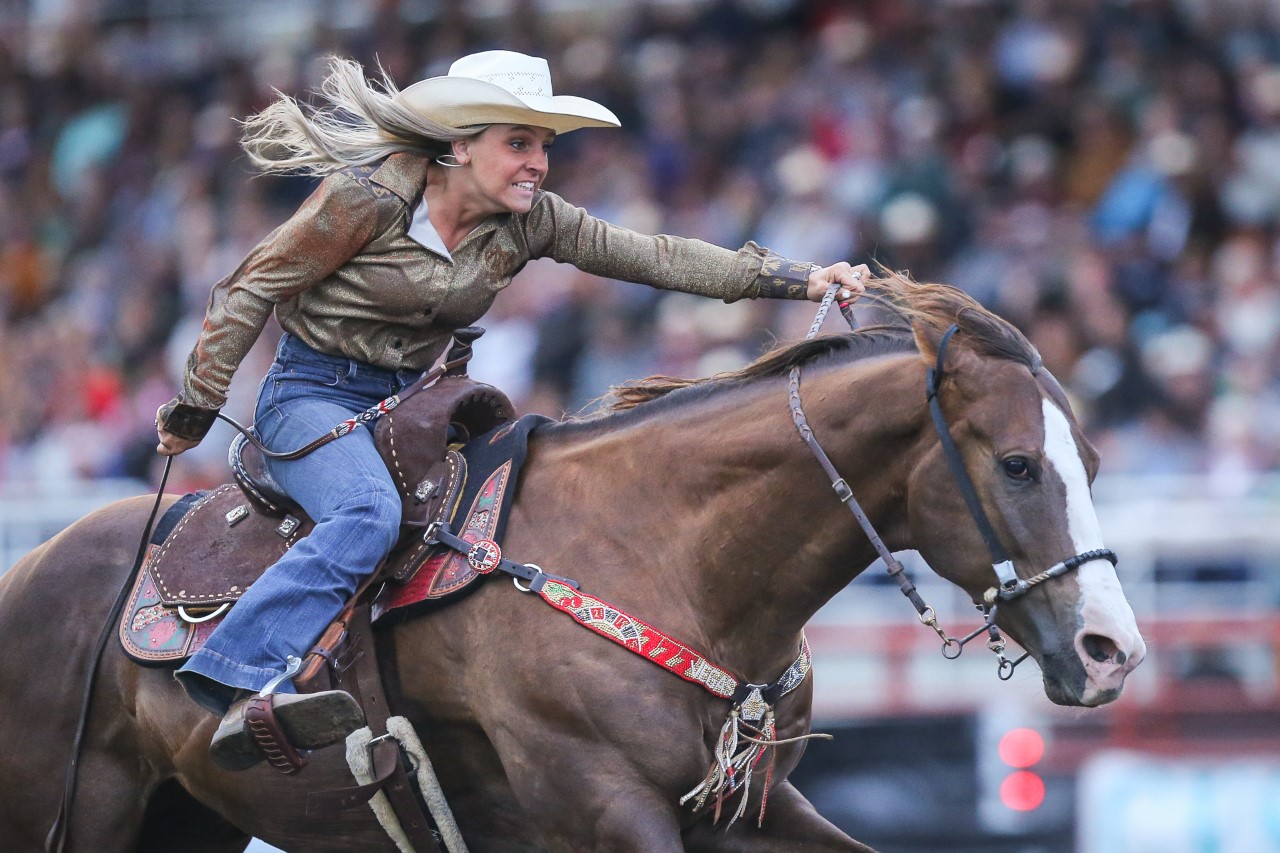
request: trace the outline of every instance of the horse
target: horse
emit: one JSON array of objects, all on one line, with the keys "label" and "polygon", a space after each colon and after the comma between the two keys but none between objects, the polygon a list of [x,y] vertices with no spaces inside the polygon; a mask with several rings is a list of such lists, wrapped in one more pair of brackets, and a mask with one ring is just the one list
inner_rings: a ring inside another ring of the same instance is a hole
[{"label": "horse", "polygon": [[[807,620],[877,557],[797,432],[787,403],[789,371],[803,369],[799,390],[809,427],[890,549],[917,549],[933,571],[980,601],[997,579],[930,420],[924,382],[947,328],[956,324],[937,396],[979,500],[1021,579],[1103,544],[1089,489],[1100,459],[1079,429],[1065,394],[1022,333],[959,291],[884,271],[867,289],[900,320],[780,347],[737,371],[702,380],[653,379],[624,385],[603,413],[555,422],[534,432],[502,548],[506,555],[579,580],[582,590],[620,607],[753,684],[767,684],[796,664]],[[769,777],[742,790],[753,818],[727,827],[705,802],[700,809],[679,802],[714,766],[730,703],[554,613],[537,597],[490,578],[465,600],[379,629],[376,642],[391,705],[420,732],[469,849],[476,851],[796,851],[869,850],[821,817],[789,780],[809,733],[813,675],[776,700]],[[289,778],[264,767],[229,774],[212,765],[206,750],[217,720],[185,697],[169,669],[138,666],[112,645],[99,661],[70,819],[68,849],[101,853],[181,847],[193,851],[240,851],[252,835],[287,850],[396,850],[364,809],[300,819],[304,794],[346,769],[335,749],[317,751],[309,768]],[[1,837],[11,851],[41,850],[59,807],[66,762],[98,633],[126,576],[152,499],[140,496],[95,511],[39,547],[0,579],[0,694]],[[1045,696],[1059,705],[1093,707],[1115,700],[1146,649],[1111,562],[1094,558],[1001,604],[994,622],[1039,664]]]}]

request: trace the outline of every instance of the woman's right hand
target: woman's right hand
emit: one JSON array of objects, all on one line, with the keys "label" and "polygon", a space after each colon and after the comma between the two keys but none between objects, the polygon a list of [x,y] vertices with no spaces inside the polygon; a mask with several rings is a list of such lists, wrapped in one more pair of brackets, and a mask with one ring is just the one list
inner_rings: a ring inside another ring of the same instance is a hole
[{"label": "woman's right hand", "polygon": [[852,301],[865,292],[864,282],[872,277],[867,264],[860,264],[855,267],[847,262],[839,262],[828,267],[814,269],[808,278],[807,297],[810,301],[821,302],[832,284],[840,284],[844,286],[837,294],[837,300],[842,303]]}]

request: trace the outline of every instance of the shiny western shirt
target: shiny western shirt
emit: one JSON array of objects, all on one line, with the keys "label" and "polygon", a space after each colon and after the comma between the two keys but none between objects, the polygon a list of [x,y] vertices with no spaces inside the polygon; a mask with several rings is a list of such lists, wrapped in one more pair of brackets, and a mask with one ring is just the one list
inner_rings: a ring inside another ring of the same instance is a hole
[{"label": "shiny western shirt", "polygon": [[538,192],[528,214],[501,214],[485,220],[453,249],[451,259],[429,250],[408,235],[414,208],[426,183],[427,157],[402,152],[370,166],[348,168],[327,176],[295,214],[254,248],[236,269],[213,288],[202,332],[188,362],[179,401],[209,410],[222,407],[233,374],[274,311],[283,329],[317,350],[391,369],[426,370],[442,355],[454,329],[475,323],[529,260],[546,256],[593,274],[734,301],[754,297],[804,298],[811,264],[790,262],[751,242],[736,252],[693,239],[644,235],[601,221],[549,192]]}]

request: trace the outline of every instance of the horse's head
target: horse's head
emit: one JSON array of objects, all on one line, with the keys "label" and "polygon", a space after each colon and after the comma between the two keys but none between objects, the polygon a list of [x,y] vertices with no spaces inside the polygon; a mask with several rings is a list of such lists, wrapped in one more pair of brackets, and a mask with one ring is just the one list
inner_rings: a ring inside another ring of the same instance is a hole
[{"label": "horse's head", "polygon": [[[1016,329],[951,289],[913,284],[913,304],[908,307],[919,348],[930,369],[936,366],[945,328],[953,322],[960,327],[946,346],[937,397],[976,496],[996,535],[996,551],[1003,549],[1019,579],[1033,583],[1026,593],[998,602],[996,625],[1032,655],[1041,667],[1046,695],[1057,704],[1095,706],[1117,699],[1126,676],[1145,656],[1145,645],[1111,562],[1094,558],[1045,580],[1036,576],[1070,558],[1105,548],[1089,488],[1098,468],[1099,456],[1082,434],[1060,385],[1043,367],[1034,348]],[[912,542],[937,573],[960,586],[979,603],[999,586],[991,552],[965,500],[938,433],[931,426],[925,434],[926,447],[910,477],[908,505]]]},{"label": "horse's head", "polygon": [[[834,461],[819,449],[833,482],[891,517],[882,519],[889,542],[919,550],[939,575],[955,583],[980,603],[995,589],[995,624],[1040,663],[1048,698],[1063,705],[1100,705],[1119,697],[1125,677],[1145,656],[1145,646],[1112,564],[1095,552],[1106,552],[1089,491],[1099,458],[1079,430],[1064,393],[1021,332],[955,288],[919,283],[889,272],[868,284],[864,302],[878,303],[903,320],[841,336],[818,337],[772,351],[741,370],[700,381],[657,377],[616,388],[611,410],[627,410],[668,395],[673,406],[642,409],[656,415],[684,402],[715,399],[697,389],[742,389],[760,379],[793,376],[792,416],[809,442],[850,455]],[[823,546],[799,549],[766,524],[762,538],[743,537],[742,553],[716,549],[730,562],[749,552],[753,567],[769,556],[787,577],[786,588],[802,590],[784,603],[775,588],[768,598],[769,620],[783,632],[792,630],[790,619],[802,623],[847,581],[849,543],[871,550],[871,542],[824,493],[822,502],[848,532],[846,539],[822,537]],[[727,478],[752,474],[751,484],[768,491],[760,500],[777,498],[776,456],[751,440],[759,429],[752,418],[742,418],[741,398],[725,395],[716,446],[731,449]],[[936,370],[940,349],[945,357],[936,398],[957,448],[962,475],[990,523],[998,557],[989,551],[928,414],[921,428],[919,402],[925,395],[915,357]],[[741,598],[730,598],[715,581],[716,596],[702,607],[721,606],[728,624],[743,624],[742,610],[763,599],[757,586],[741,584]],[[772,382],[759,395],[758,418],[781,417]],[[809,380],[810,416],[800,413],[799,370],[813,364]],[[868,466],[868,441],[894,442],[892,456]],[[796,467],[789,459],[777,470],[796,471],[811,489],[819,480],[810,460]],[[825,378],[827,391],[858,380],[860,396],[852,409],[845,394],[819,391]],[[809,503],[791,501],[786,508],[801,515],[794,523],[811,520]],[[812,567],[811,583],[796,584],[795,577]],[[792,453],[801,446],[788,433],[785,447]],[[857,472],[856,488],[837,475]],[[958,327],[945,348],[942,341],[953,324]],[[753,569],[753,579],[772,577]],[[847,374],[837,368],[856,362]]]}]

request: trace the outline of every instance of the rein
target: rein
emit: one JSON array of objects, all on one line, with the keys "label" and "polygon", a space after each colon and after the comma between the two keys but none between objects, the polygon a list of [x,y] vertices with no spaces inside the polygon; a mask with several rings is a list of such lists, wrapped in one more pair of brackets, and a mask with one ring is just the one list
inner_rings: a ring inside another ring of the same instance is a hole
[{"label": "rein", "polygon": [[[989,551],[998,583],[986,591],[979,606],[984,624],[963,637],[952,637],[938,623],[934,609],[926,604],[905,573],[905,569],[887,548],[853,495],[851,490],[817,440],[804,414],[800,399],[801,366],[792,367],[789,378],[789,401],[793,420],[801,436],[831,480],[837,496],[850,510],[902,592],[914,606],[921,622],[934,630],[943,641],[942,654],[949,659],[959,658],[966,644],[985,632],[988,636],[987,647],[997,655],[999,679],[1009,680],[1017,667],[1030,656],[1029,651],[1012,660],[1004,656],[1006,644],[995,623],[999,604],[1019,598],[1041,583],[1069,572],[1090,561],[1105,559],[1116,565],[1117,557],[1111,549],[1098,549],[1074,555],[1027,579],[1019,578],[983,506],[957,447],[939,401],[939,394],[944,375],[944,361],[948,345],[959,330],[958,324],[951,324],[939,343],[935,366],[928,369],[926,380],[926,395],[933,423],[956,484]],[[806,336],[806,340],[815,336],[824,321],[839,284],[833,284],[824,297],[816,317]],[[841,302],[839,308],[852,330],[857,327],[848,302]]]},{"label": "rein", "polygon": [[373,422],[393,410],[410,397],[428,387],[439,378],[463,366],[470,360],[471,351],[468,347],[464,355],[438,365],[415,382],[414,387],[402,394],[392,395],[365,410],[342,422],[309,443],[293,451],[279,452],[270,450],[249,427],[244,426],[226,414],[219,412],[215,416],[227,423],[241,434],[267,458],[285,461],[297,459],[307,455],[328,443],[351,432],[361,424]]},{"label": "rein", "polygon": [[71,810],[77,785],[77,771],[88,721],[91,702],[102,655],[118,621],[145,557],[174,458],[167,455],[159,486],[138,547],[133,564],[104,624],[96,643],[85,680],[81,708],[65,772],[63,795],[59,804],[59,810],[45,839],[44,850],[48,853],[61,853],[66,849],[69,839]]}]

